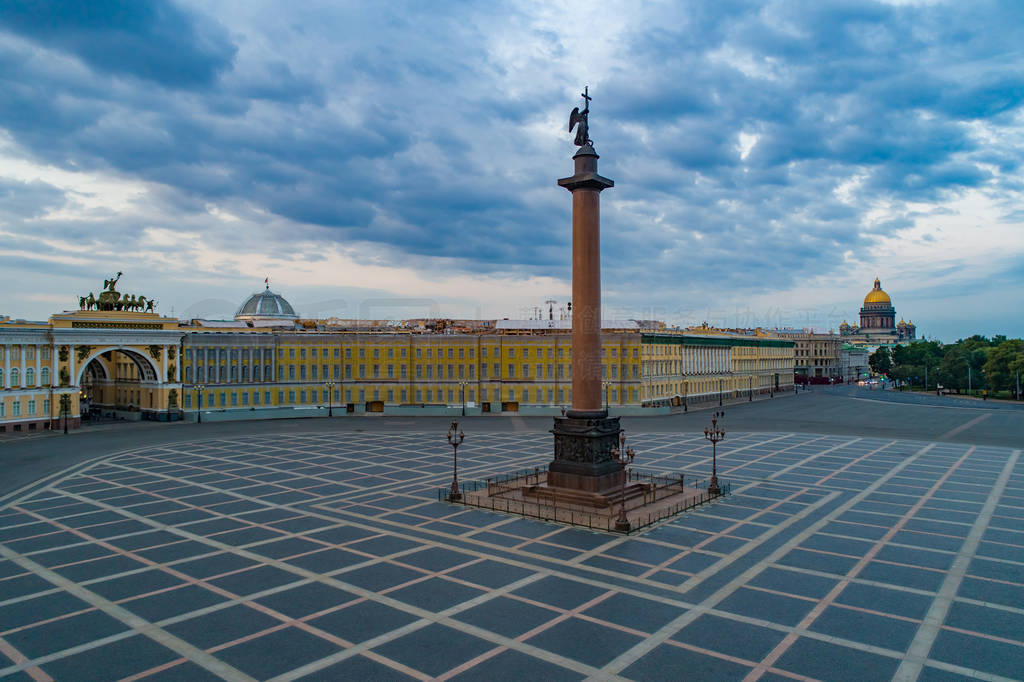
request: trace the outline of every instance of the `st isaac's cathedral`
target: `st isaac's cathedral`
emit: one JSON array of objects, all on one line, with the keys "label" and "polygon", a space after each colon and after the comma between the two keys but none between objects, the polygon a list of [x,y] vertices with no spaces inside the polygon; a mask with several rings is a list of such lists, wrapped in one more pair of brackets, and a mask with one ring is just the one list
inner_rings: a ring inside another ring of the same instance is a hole
[{"label": "st isaac's cathedral", "polygon": [[840,326],[840,333],[845,341],[858,345],[892,345],[916,339],[916,328],[914,324],[902,319],[897,323],[895,310],[890,297],[881,287],[880,280],[876,277],[873,287],[864,298],[863,306],[860,310],[860,325],[851,325],[844,321]]}]

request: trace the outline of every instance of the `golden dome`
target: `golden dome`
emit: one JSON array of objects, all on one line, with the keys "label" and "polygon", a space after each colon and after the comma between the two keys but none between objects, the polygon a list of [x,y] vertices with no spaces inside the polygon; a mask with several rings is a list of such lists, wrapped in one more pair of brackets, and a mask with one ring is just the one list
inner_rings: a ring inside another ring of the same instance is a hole
[{"label": "golden dome", "polygon": [[876,277],[873,288],[866,296],[864,300],[864,304],[877,304],[882,303],[891,305],[891,299],[885,291],[881,289],[880,280]]}]

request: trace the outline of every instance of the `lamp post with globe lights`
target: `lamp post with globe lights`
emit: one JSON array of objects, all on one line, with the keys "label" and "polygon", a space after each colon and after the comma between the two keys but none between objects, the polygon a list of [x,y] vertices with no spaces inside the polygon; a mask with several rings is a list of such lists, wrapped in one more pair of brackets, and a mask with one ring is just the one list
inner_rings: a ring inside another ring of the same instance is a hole
[{"label": "lamp post with globe lights", "polygon": [[329,409],[328,418],[333,417],[333,391],[335,384],[332,382],[325,382],[324,386],[327,390],[328,395]]},{"label": "lamp post with globe lights", "polygon": [[620,445],[612,448],[610,453],[619,463],[622,467],[622,477],[620,505],[619,514],[615,526],[615,531],[627,532],[631,529],[631,525],[626,514],[626,502],[625,495],[626,483],[628,476],[628,468],[632,463],[635,457],[635,451],[630,447],[626,447],[626,436],[624,430],[620,434]]},{"label": "lamp post with globe lights", "polygon": [[450,489],[448,501],[455,502],[462,500],[462,495],[459,489],[457,474],[457,448],[464,442],[465,435],[463,431],[459,429],[457,420],[453,420],[447,433],[447,438],[448,442],[453,448],[453,478]]},{"label": "lamp post with globe lights", "polygon": [[721,489],[718,482],[717,475],[717,468],[716,455],[717,443],[724,439],[726,434],[724,429],[718,426],[718,422],[724,415],[724,411],[716,411],[713,415],[711,428],[704,428],[705,438],[712,443],[713,449],[713,469],[708,489],[708,493],[712,495],[717,495],[721,493]]},{"label": "lamp post with globe lights", "polygon": [[203,394],[206,388],[204,384],[198,384],[193,387],[197,393],[197,423],[202,423]]}]

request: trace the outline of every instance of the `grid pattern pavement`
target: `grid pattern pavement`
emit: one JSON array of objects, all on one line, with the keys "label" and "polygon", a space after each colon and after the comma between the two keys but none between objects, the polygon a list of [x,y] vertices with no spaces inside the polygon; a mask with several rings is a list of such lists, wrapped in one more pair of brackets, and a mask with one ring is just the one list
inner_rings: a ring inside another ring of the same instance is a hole
[{"label": "grid pattern pavement", "polygon": [[[733,495],[627,538],[437,502],[435,490],[450,481],[451,452],[437,433],[359,433],[241,437],[136,449],[75,470],[0,507],[0,676],[16,679],[526,679],[888,679],[1021,679],[1024,663],[1024,473],[1018,449],[802,434],[732,434],[719,450],[719,476],[733,483]],[[459,453],[462,476],[476,478],[547,463],[552,446],[548,434],[470,434]],[[710,468],[710,447],[699,433],[632,435],[643,468],[706,476]]]}]

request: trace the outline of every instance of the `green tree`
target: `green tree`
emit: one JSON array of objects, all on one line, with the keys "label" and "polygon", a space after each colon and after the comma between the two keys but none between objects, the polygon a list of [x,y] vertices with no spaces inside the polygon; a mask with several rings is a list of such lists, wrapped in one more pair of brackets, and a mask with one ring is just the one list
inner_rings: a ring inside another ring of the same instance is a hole
[{"label": "green tree", "polygon": [[892,370],[892,362],[890,353],[888,348],[884,346],[880,346],[870,355],[868,360],[870,369],[876,374],[881,375],[886,375]]},{"label": "green tree", "polygon": [[1017,339],[1004,341],[988,352],[983,368],[989,387],[995,390],[1005,390],[1014,391],[1016,384],[1016,375],[1024,366],[1024,341]]}]

